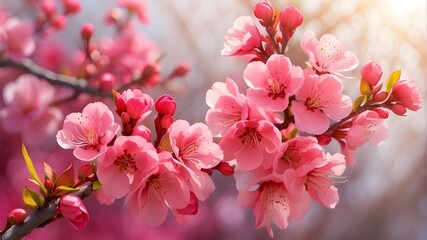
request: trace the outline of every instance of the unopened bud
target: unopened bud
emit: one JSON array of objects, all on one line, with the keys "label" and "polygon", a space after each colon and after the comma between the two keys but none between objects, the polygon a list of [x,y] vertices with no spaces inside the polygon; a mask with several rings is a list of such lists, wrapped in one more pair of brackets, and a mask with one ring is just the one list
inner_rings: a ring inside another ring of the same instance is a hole
[{"label": "unopened bud", "polygon": [[92,24],[90,23],[86,23],[81,27],[80,32],[80,34],[82,38],[85,42],[89,42],[89,41],[93,35],[94,31],[94,28]]},{"label": "unopened bud", "polygon": [[388,93],[383,91],[381,91],[374,95],[374,97],[373,97],[375,102],[382,102],[386,100],[388,96]]},{"label": "unopened bud", "polygon": [[371,88],[375,86],[378,83],[382,76],[383,72],[381,66],[372,62],[373,61],[370,61],[366,63],[365,64],[361,69],[361,77]]},{"label": "unopened bud", "polygon": [[186,75],[190,70],[191,66],[190,63],[186,62],[182,62],[177,66],[171,74],[171,78],[178,77],[182,77]]},{"label": "unopened bud", "polygon": [[381,119],[387,119],[389,116],[389,114],[387,110],[383,108],[376,108],[372,110],[375,111]]},{"label": "unopened bud", "polygon": [[43,0],[45,1],[41,1],[40,5],[40,9],[46,16],[50,17],[54,15],[56,11],[56,5],[53,1],[49,0]]},{"label": "unopened bud", "polygon": [[25,209],[17,208],[11,211],[8,216],[7,219],[8,224],[12,225],[21,223],[24,221],[28,214]]},{"label": "unopened bud", "polygon": [[80,11],[81,7],[81,5],[79,1],[77,0],[62,0],[62,2],[64,6],[65,9],[64,14],[71,14],[78,13]]},{"label": "unopened bud", "polygon": [[[127,105],[124,99],[120,97],[121,98],[117,98],[116,103],[116,109],[118,110],[116,110],[119,115],[123,114],[122,113],[127,111]],[[117,94],[116,95],[117,97]]]},{"label": "unopened bud", "polygon": [[130,122],[130,117],[128,113],[126,112],[122,112],[120,116],[121,120],[123,124],[126,124]]},{"label": "unopened bud", "polygon": [[78,179],[82,180],[86,178],[87,177],[91,176],[93,173],[93,167],[91,163],[85,163],[80,166],[78,170]]},{"label": "unopened bud", "polygon": [[160,125],[163,129],[168,129],[173,122],[174,120],[172,116],[170,115],[165,115],[161,118]]},{"label": "unopened bud", "polygon": [[215,168],[219,170],[224,176],[230,176],[234,174],[234,168],[230,166],[227,162],[220,162]]},{"label": "unopened bud", "polygon": [[139,125],[133,129],[133,131],[132,135],[135,136],[140,136],[149,142],[151,141],[151,139],[152,135],[150,130],[145,126],[143,125]]},{"label": "unopened bud", "polygon": [[280,12],[280,29],[282,33],[284,39],[287,41],[292,37],[297,27],[298,27],[302,24],[303,20],[303,16],[301,12],[296,8],[292,6],[288,6],[284,10]]},{"label": "unopened bud", "polygon": [[259,19],[261,24],[264,26],[268,26],[272,24],[273,22],[274,11],[272,5],[269,1],[261,1],[263,2],[258,2],[255,6],[254,11],[254,15]]},{"label": "unopened bud", "polygon": [[176,104],[175,100],[169,95],[165,94],[158,99],[155,105],[155,108],[159,115],[170,115],[172,116],[175,112],[176,108]]},{"label": "unopened bud", "polygon": [[332,138],[328,135],[319,135],[321,136],[316,136],[317,140],[319,145],[325,146],[329,144],[331,142]]},{"label": "unopened bud", "polygon": [[64,29],[67,24],[67,18],[65,16],[61,15],[57,14],[59,15],[55,15],[51,21],[52,26],[56,29],[59,30]]},{"label": "unopened bud", "polygon": [[89,219],[89,215],[87,210],[81,199],[78,196],[74,195],[66,195],[62,197],[61,197],[59,201],[59,211],[72,225],[74,227],[79,230],[83,229],[87,224]]},{"label": "unopened bud", "polygon": [[108,92],[106,91],[111,91],[114,87],[116,79],[114,75],[110,73],[104,73],[99,77],[100,87],[101,91]]},{"label": "unopened bud", "polygon": [[407,111],[407,109],[402,105],[398,103],[395,104],[391,106],[393,107],[390,108],[395,114],[400,116],[404,116]]}]

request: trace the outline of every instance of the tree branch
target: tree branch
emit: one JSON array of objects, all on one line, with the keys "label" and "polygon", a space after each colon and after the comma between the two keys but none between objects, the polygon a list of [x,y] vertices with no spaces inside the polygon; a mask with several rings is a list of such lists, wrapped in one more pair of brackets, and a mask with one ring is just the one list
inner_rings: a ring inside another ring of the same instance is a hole
[{"label": "tree branch", "polygon": [[[2,236],[0,234],[1,240],[17,240],[29,234],[33,230],[39,227],[41,227],[46,223],[58,216],[57,210],[59,199],[53,201],[46,207],[36,211],[31,214],[20,224],[14,225],[7,230]],[[89,184],[74,194],[83,199],[90,195],[93,191],[92,188],[92,184]]]}]

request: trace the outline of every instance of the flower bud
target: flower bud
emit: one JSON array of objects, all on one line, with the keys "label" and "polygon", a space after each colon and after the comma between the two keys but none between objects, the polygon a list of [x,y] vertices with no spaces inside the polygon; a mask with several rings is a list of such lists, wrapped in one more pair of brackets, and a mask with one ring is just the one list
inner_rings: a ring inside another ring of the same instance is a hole
[{"label": "flower bud", "polygon": [[303,16],[301,12],[296,8],[292,6],[289,6],[280,12],[280,29],[282,33],[284,40],[287,41],[292,37],[297,27],[298,27],[302,24],[303,20]]},{"label": "flower bud", "polygon": [[126,124],[130,122],[130,117],[128,113],[126,112],[122,112],[120,116],[121,120],[123,124]]},{"label": "flower bud", "polygon": [[62,2],[64,6],[65,10],[64,14],[71,14],[78,13],[80,11],[81,7],[81,5],[79,1],[77,0],[62,0]]},{"label": "flower bud", "polygon": [[376,64],[371,61],[370,61],[366,63],[365,64],[361,69],[361,77],[371,88],[371,89],[378,83],[382,76],[383,72],[381,66],[378,64]]},{"label": "flower bud", "polygon": [[[116,98],[116,110],[119,115],[122,115],[120,114],[127,111],[127,105],[124,99],[120,97],[121,98]],[[115,95],[117,96],[118,92],[117,94],[117,91]]]},{"label": "flower bud", "polygon": [[166,94],[164,94],[158,99],[155,105],[155,108],[159,115],[171,115],[171,116],[175,113],[176,107],[176,103],[174,99],[170,96]]},{"label": "flower bud", "polygon": [[386,100],[388,96],[388,93],[384,91],[381,91],[374,95],[374,101],[377,102],[382,102]]},{"label": "flower bud", "polygon": [[26,210],[19,208],[15,208],[17,209],[13,209],[8,215],[7,220],[8,224],[12,225],[21,223],[24,221],[28,214],[26,211]]},{"label": "flower bud", "polygon": [[67,18],[65,16],[61,15],[57,14],[59,15],[54,15],[56,16],[51,19],[51,23],[54,28],[58,30],[64,29],[67,24]]},{"label": "flower bud", "polygon": [[372,110],[375,111],[381,119],[387,119],[389,115],[388,111],[386,109],[382,108],[376,108]]},{"label": "flower bud", "polygon": [[172,116],[170,115],[165,115],[161,118],[160,125],[163,129],[168,129],[173,122],[174,120]]},{"label": "flower bud", "polygon": [[78,196],[74,195],[66,195],[62,197],[61,197],[59,201],[59,212],[70,222],[72,226],[78,230],[85,228],[87,224],[89,219],[89,215],[87,210],[81,199]]},{"label": "flower bud", "polygon": [[227,162],[220,162],[215,168],[219,170],[224,176],[230,176],[234,174],[234,168],[230,166]]},{"label": "flower bud", "polygon": [[94,28],[92,24],[90,23],[86,23],[81,27],[80,32],[80,34],[82,38],[85,42],[89,42],[89,41],[93,35],[94,31]]},{"label": "flower bud", "polygon": [[402,105],[398,103],[394,104],[393,104],[390,109],[392,109],[390,110],[394,112],[393,113],[400,116],[404,116],[407,111],[407,109]]},{"label": "flower bud", "polygon": [[198,200],[194,193],[192,192],[190,192],[190,199],[189,203],[186,207],[181,209],[177,209],[177,210],[180,214],[187,215],[193,215],[197,214],[198,210]]},{"label": "flower bud", "polygon": [[182,62],[177,66],[176,67],[172,73],[171,72],[170,78],[178,77],[182,77],[186,75],[190,70],[191,66],[190,63],[186,62]]},{"label": "flower bud", "polygon": [[266,26],[268,26],[272,24],[273,22],[274,10],[271,4],[268,0],[260,2],[258,2],[255,6],[254,10],[254,14],[260,21],[261,25]]},{"label": "flower bud", "polygon": [[330,136],[326,135],[319,135],[321,136],[316,136],[317,140],[319,145],[325,146],[329,144],[332,140],[332,138]]},{"label": "flower bud", "polygon": [[110,91],[114,88],[115,82],[116,80],[114,75],[110,73],[103,73],[99,78],[100,83],[100,87],[101,91],[108,92],[106,91]]},{"label": "flower bud", "polygon": [[43,0],[45,1],[41,1],[40,5],[40,9],[45,15],[49,17],[54,15],[56,11],[56,5],[53,1],[49,0]]},{"label": "flower bud", "polygon": [[78,179],[82,180],[90,176],[94,173],[92,164],[90,163],[85,163],[80,166],[78,170]]}]

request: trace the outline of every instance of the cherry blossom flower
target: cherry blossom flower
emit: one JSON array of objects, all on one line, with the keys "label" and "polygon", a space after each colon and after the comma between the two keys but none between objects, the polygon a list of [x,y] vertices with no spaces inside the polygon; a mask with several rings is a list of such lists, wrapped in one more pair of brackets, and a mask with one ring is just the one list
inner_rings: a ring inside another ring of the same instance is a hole
[{"label": "cherry blossom flower", "polygon": [[371,89],[377,85],[381,78],[383,73],[381,66],[378,64],[373,63],[372,61],[367,61],[369,62],[365,63],[361,69],[361,76],[362,80],[366,82],[371,88]]},{"label": "cherry blossom flower", "polygon": [[302,86],[304,78],[302,69],[299,67],[293,66],[290,60],[283,55],[274,54],[268,59],[266,64],[260,61],[252,62],[248,64],[244,72],[245,81],[249,88],[247,95],[252,101],[261,106],[266,106],[273,111],[281,112],[285,110],[289,102],[289,97],[295,94]]},{"label": "cherry blossom flower", "polygon": [[16,81],[8,83],[3,90],[3,95],[5,106],[0,112],[0,118],[2,121],[2,125],[6,132],[13,133],[21,133],[26,142],[36,145],[42,142],[46,137],[54,135],[60,125],[60,122],[63,118],[62,112],[58,108],[50,106],[54,100],[55,96],[55,91],[54,87],[32,75],[25,74],[18,77]]},{"label": "cherry blossom flower", "polygon": [[271,161],[274,161],[275,153],[281,141],[281,135],[279,130],[270,122],[263,120],[260,121],[256,120],[248,120],[244,121],[241,121],[232,126],[222,138],[219,144],[224,152],[224,160],[229,161],[235,159],[238,167],[245,171],[250,171],[262,165],[271,166]]},{"label": "cherry blossom flower", "polygon": [[293,35],[297,27],[299,27],[303,22],[303,14],[296,8],[292,6],[288,6],[280,12],[280,30],[282,33],[283,37],[286,42],[288,42]]},{"label": "cherry blossom flower", "polygon": [[261,39],[259,31],[253,19],[249,16],[241,16],[234,21],[233,27],[228,30],[224,38],[224,48],[221,52],[222,55],[227,56],[242,55],[250,53],[255,49],[261,46]]},{"label": "cherry blossom flower", "polygon": [[105,194],[112,196],[117,199],[125,196],[128,192],[133,179],[136,174],[149,175],[155,173],[158,169],[158,157],[157,152],[153,145],[141,137],[139,136],[119,136],[115,141],[113,146],[109,147],[104,154],[99,157],[98,162],[97,175],[99,180],[102,184],[102,188]]},{"label": "cherry blossom flower", "polygon": [[343,44],[332,35],[328,34],[322,36],[319,41],[315,36],[315,35],[312,31],[308,30],[302,36],[300,42],[302,50],[308,55],[311,66],[315,68],[317,72],[321,74],[328,73],[334,74],[338,76],[342,76],[339,72],[349,71],[355,69],[359,63],[358,59],[354,53],[345,50]]},{"label": "cherry blossom flower", "polygon": [[373,111],[366,111],[353,118],[351,128],[348,130],[346,138],[347,144],[349,148],[354,150],[359,147],[363,145],[367,142],[375,146],[379,146],[384,140],[388,138],[388,126],[384,119],[380,118],[377,112]]},{"label": "cherry blossom flower", "polygon": [[64,195],[66,196],[61,197],[59,201],[59,211],[68,221],[72,226],[78,230],[85,228],[89,220],[89,215],[87,210],[84,204],[80,198],[78,196],[74,195]]},{"label": "cherry blossom flower", "polygon": [[260,178],[259,186],[255,191],[244,190],[240,191],[238,197],[238,202],[240,206],[247,208],[252,208],[256,219],[255,227],[258,228],[265,227],[270,237],[274,236],[270,223],[271,221],[280,229],[286,229],[292,218],[299,220],[305,215],[309,208],[310,204],[309,198],[306,197],[299,200],[300,201],[295,201],[289,192],[284,182],[288,178],[285,175],[271,174]]},{"label": "cherry blossom flower", "polygon": [[393,86],[390,101],[395,101],[400,104],[404,106],[404,107],[413,111],[416,111],[421,108],[421,96],[417,88],[414,80],[410,79],[403,79],[405,80],[400,80]]},{"label": "cherry blossom flower", "polygon": [[205,120],[210,129],[215,136],[219,135],[223,135],[231,126],[241,120],[245,120],[249,118],[249,106],[246,100],[246,96],[240,93],[237,85],[231,78],[227,78],[225,83],[221,82],[217,82],[213,84],[212,89],[209,89],[206,94],[206,99],[207,105],[211,108],[207,111]]},{"label": "cherry blossom flower", "polygon": [[73,149],[74,156],[83,161],[91,161],[106,151],[107,145],[115,136],[119,130],[120,126],[114,122],[113,114],[105,104],[101,102],[97,102],[93,103],[90,103],[83,109],[82,113],[72,113],[66,116],[63,126],[63,129],[56,134],[58,144],[65,149]]},{"label": "cherry blossom flower", "polygon": [[289,169],[287,173],[289,174],[287,180],[286,185],[290,193],[297,199],[299,195],[301,199],[304,198],[304,191],[307,191],[310,196],[315,200],[326,207],[334,209],[339,200],[338,189],[332,184],[336,183],[332,177],[341,176],[346,167],[345,158],[343,154],[337,153],[331,156],[328,152],[324,157],[314,159],[307,164],[301,165],[297,170]]},{"label": "cherry blossom flower", "polygon": [[337,121],[347,116],[352,111],[352,102],[350,97],[341,94],[343,86],[340,80],[336,76],[329,74],[324,74],[319,76],[315,75],[307,75],[303,85],[299,92],[296,95],[296,100],[292,102],[291,110],[294,115],[296,128],[301,131],[313,134],[320,134],[324,132],[328,129],[330,123],[330,119]]},{"label": "cherry blossom flower", "polygon": [[124,111],[129,115],[130,119],[135,126],[137,122],[142,121],[149,115],[154,104],[154,100],[147,94],[141,92],[141,90],[137,89],[132,90],[128,89],[121,94],[117,92],[114,92],[115,99],[117,108],[117,114],[120,116]]},{"label": "cherry blossom flower", "polygon": [[153,227],[161,225],[166,220],[168,209],[182,209],[188,206],[190,202],[190,191],[185,180],[173,162],[171,154],[167,152],[161,152],[159,155],[159,168],[157,172],[149,176],[137,177],[134,180],[131,187],[131,191],[126,195],[125,203],[136,217],[148,225]]},{"label": "cherry blossom flower", "polygon": [[298,136],[294,138],[281,143],[278,149],[278,154],[275,161],[273,165],[275,173],[282,174],[288,169],[291,168],[296,169],[305,164],[307,164],[317,158],[322,158],[324,155],[324,151],[322,147],[318,143],[316,137],[306,136]]},{"label": "cherry blossom flower", "polygon": [[5,50],[9,57],[15,60],[19,60],[24,57],[28,57],[34,52],[35,48],[35,43],[33,38],[34,28],[31,22],[21,20],[14,17],[10,17],[5,23],[0,26],[0,46]]},{"label": "cherry blossom flower", "polygon": [[183,120],[177,120],[170,126],[167,137],[176,163],[178,164],[180,171],[186,172],[189,176],[189,182],[192,190],[200,200],[206,200],[210,193],[215,189],[214,184],[209,176],[200,169],[209,169],[217,165],[223,159],[223,152],[218,144],[214,143],[211,133],[206,125],[202,123],[196,123],[190,126],[188,122]]}]

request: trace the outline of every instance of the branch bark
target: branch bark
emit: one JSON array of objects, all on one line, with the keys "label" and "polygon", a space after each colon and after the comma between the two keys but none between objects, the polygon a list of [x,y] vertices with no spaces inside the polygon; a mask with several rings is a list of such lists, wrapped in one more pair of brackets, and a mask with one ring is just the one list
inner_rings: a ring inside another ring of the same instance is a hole
[{"label": "branch bark", "polygon": [[[14,225],[7,230],[2,236],[0,234],[1,240],[17,240],[29,234],[33,230],[37,228],[42,226],[49,221],[54,219],[58,215],[57,210],[59,199],[57,199],[51,202],[50,202],[48,206],[36,211],[31,214],[20,224]],[[78,196],[82,199],[86,198],[88,196],[93,192],[92,188],[92,184],[89,184],[74,194]]]}]

